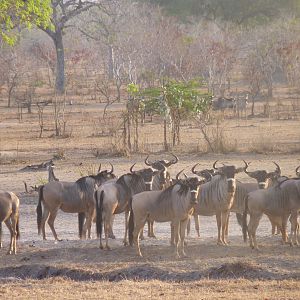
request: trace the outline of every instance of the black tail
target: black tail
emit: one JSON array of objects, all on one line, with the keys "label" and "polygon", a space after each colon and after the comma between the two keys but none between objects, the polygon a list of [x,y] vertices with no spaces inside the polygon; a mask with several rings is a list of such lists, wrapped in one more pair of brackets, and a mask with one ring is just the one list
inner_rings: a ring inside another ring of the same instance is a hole
[{"label": "black tail", "polygon": [[239,213],[236,213],[236,218],[238,223],[242,228],[243,226],[243,214]]},{"label": "black tail", "polygon": [[37,218],[38,234],[42,233],[41,232],[41,228],[42,216],[42,206],[41,202],[43,201],[43,193],[44,185],[42,185],[41,187],[40,185],[39,192],[39,200],[36,210],[37,214]]},{"label": "black tail", "polygon": [[134,223],[134,216],[132,206],[132,196],[129,200],[128,205],[129,203],[130,213],[128,229],[128,235],[129,243],[132,247],[133,243],[133,239]]},{"label": "black tail", "polygon": [[98,204],[97,190],[95,193],[96,205],[96,223],[97,237],[98,235],[101,239],[102,233],[102,227],[103,219],[102,221],[103,205],[104,191],[102,190],[100,194],[100,200]]},{"label": "black tail", "polygon": [[19,221],[19,215],[16,223],[16,228],[17,234],[16,238],[19,239],[20,237]]},{"label": "black tail", "polygon": [[245,207],[242,218],[242,225],[243,237],[245,243],[247,240],[248,228],[247,223],[247,219],[248,203],[248,195],[245,200]]},{"label": "black tail", "polygon": [[78,218],[79,234],[79,238],[82,239],[83,235],[83,226],[85,219],[85,213],[81,212],[82,213],[78,213]]},{"label": "black tail", "polygon": [[1,248],[2,236],[2,222],[0,222],[0,246]]}]

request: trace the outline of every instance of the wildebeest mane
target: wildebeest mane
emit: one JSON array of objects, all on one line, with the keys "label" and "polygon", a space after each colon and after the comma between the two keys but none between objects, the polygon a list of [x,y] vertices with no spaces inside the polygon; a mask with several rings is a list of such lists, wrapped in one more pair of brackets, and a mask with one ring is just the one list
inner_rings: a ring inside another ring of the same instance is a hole
[{"label": "wildebeest mane", "polygon": [[180,184],[180,187],[178,191],[177,192],[180,196],[185,195],[187,194],[189,190],[189,186],[180,181],[170,186],[160,193],[160,194],[157,201],[159,202],[164,200],[167,199],[171,198],[171,195],[174,187],[178,184]]},{"label": "wildebeest mane", "polygon": [[[115,182],[118,184],[122,186],[126,192],[127,193],[131,194],[131,193],[135,194],[139,192],[141,192],[145,190],[145,184],[143,179],[140,175],[129,173],[123,175]],[[125,180],[125,176],[130,176],[130,181],[128,184]]]}]

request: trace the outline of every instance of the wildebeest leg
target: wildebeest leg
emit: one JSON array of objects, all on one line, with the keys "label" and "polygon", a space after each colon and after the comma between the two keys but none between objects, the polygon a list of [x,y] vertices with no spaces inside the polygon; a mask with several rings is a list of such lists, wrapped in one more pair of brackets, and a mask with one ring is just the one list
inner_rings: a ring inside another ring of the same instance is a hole
[{"label": "wildebeest leg", "polygon": [[115,239],[115,236],[113,232],[113,226],[115,215],[113,215],[111,219],[111,223],[109,229],[109,238],[114,239]]},{"label": "wildebeest leg", "polygon": [[228,231],[229,214],[229,211],[224,211],[222,212],[221,213],[222,230],[222,234],[221,238],[224,245],[228,245],[227,241],[226,240],[226,231]]},{"label": "wildebeest leg", "polygon": [[256,231],[259,224],[260,218],[261,220],[262,215],[261,213],[251,214],[250,212],[250,219],[248,227],[249,239],[250,243],[250,247],[254,249],[258,249],[258,247],[256,239]]},{"label": "wildebeest leg", "polygon": [[171,222],[173,223],[174,231],[175,248],[175,254],[176,258],[180,258],[179,251],[179,238],[180,238],[179,236],[180,222],[176,221],[177,222]]},{"label": "wildebeest leg", "polygon": [[48,209],[48,207],[47,209],[44,205],[44,210],[41,222],[41,227],[43,236],[43,240],[44,240],[48,239],[46,238],[45,225],[47,220],[48,220],[50,213]]},{"label": "wildebeest leg", "polygon": [[287,227],[288,215],[283,215],[282,218],[281,230],[282,234],[282,239],[283,243],[287,243],[288,242]]},{"label": "wildebeest leg", "polygon": [[125,233],[123,242],[124,246],[127,246],[128,244],[127,238],[128,232],[128,225],[129,215],[129,211],[127,210],[125,210]]},{"label": "wildebeest leg", "polygon": [[194,217],[195,224],[195,228],[197,233],[197,235],[200,239],[200,226],[199,215],[195,214]]},{"label": "wildebeest leg", "polygon": [[223,241],[221,239],[221,220],[222,216],[221,212],[218,211],[216,214],[217,225],[218,229],[218,239],[217,244],[219,245],[223,245]]},{"label": "wildebeest leg", "polygon": [[225,230],[225,242],[226,244],[226,240],[228,237],[228,233],[229,223],[229,219],[230,213],[228,213],[227,216],[227,218]]},{"label": "wildebeest leg", "polygon": [[190,233],[191,223],[191,218],[189,218],[187,224],[187,235],[188,237]]},{"label": "wildebeest leg", "polygon": [[1,249],[3,245],[2,244],[2,222],[0,222],[0,249]]},{"label": "wildebeest leg", "polygon": [[54,227],[54,223],[58,210],[57,208],[56,210],[55,210],[51,212],[47,222],[49,226],[56,241],[63,241],[60,239],[58,239],[58,237]]},{"label": "wildebeest leg", "polygon": [[290,217],[291,229],[291,234],[290,232],[289,242],[292,247],[294,244],[296,245],[300,244],[298,242],[297,230],[298,226],[297,216],[298,214],[297,212],[295,213],[293,212]]},{"label": "wildebeest leg", "polygon": [[185,234],[188,221],[191,218],[188,218],[180,222],[180,246],[183,258],[187,256],[184,249],[185,243]]},{"label": "wildebeest leg", "polygon": [[143,221],[142,218],[138,218],[134,217],[135,218],[134,223],[133,240],[136,246],[136,252],[138,256],[142,257],[141,251],[140,248],[140,234],[142,231],[144,227],[146,221],[146,217]]},{"label": "wildebeest leg", "polygon": [[10,232],[10,244],[9,249],[7,253],[8,254],[13,254],[14,237],[15,236],[14,234],[13,225],[11,221],[11,218],[8,218],[5,222],[6,225]]},{"label": "wildebeest leg", "polygon": [[86,230],[88,233],[88,239],[91,239],[91,231],[92,223],[94,212],[94,208],[90,208],[87,213],[86,221],[84,226],[83,233],[84,240],[86,237]]},{"label": "wildebeest leg", "polygon": [[148,236],[152,238],[156,238],[155,234],[154,233],[154,221],[150,220],[149,221],[148,225],[149,227]]},{"label": "wildebeest leg", "polygon": [[172,222],[170,223],[171,235],[170,244],[171,246],[175,246],[174,231],[174,227]]}]

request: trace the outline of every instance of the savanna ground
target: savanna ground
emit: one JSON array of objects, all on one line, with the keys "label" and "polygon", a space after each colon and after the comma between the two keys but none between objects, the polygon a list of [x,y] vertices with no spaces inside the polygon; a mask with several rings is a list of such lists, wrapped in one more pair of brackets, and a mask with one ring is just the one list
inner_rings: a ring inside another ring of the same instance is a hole
[{"label": "savanna ground", "polygon": [[[45,107],[45,129],[42,138],[38,138],[39,130],[37,113],[23,115],[23,120],[19,122],[16,108],[6,109],[3,104],[0,108],[0,175],[1,189],[17,192],[21,200],[20,217],[21,238],[18,244],[18,255],[6,256],[9,236],[4,227],[4,247],[0,252],[0,297],[4,299],[54,299],[73,298],[128,299],[153,298],[176,299],[180,298],[197,299],[289,299],[300,299],[300,248],[282,245],[279,236],[272,236],[269,221],[263,217],[258,230],[258,240],[261,247],[260,251],[254,251],[242,241],[241,231],[232,213],[230,221],[229,247],[216,246],[216,222],[214,217],[201,217],[201,237],[197,238],[193,227],[188,242],[187,250],[188,258],[176,260],[169,244],[169,224],[155,224],[157,240],[147,238],[142,243],[143,258],[137,258],[132,248],[122,246],[123,228],[123,214],[116,217],[114,228],[117,240],[110,240],[112,251],[99,250],[99,241],[95,239],[80,241],[77,236],[77,216],[60,212],[54,225],[63,242],[55,243],[48,226],[47,231],[48,241],[43,241],[37,234],[36,217],[37,193],[24,193],[23,180],[30,186],[41,184],[47,179],[47,171],[19,172],[22,167],[54,158],[65,158],[56,160],[55,174],[60,180],[74,181],[81,176],[96,170],[101,162],[103,168],[109,167],[108,162],[113,163],[117,176],[126,172],[135,161],[141,169],[146,154],[153,152],[151,159],[169,156],[161,152],[163,131],[159,120],[154,118],[154,122],[145,124],[140,134],[141,153],[130,156],[120,156],[121,140],[119,133],[109,134],[117,121],[122,104],[116,104],[110,107],[106,119],[102,118],[104,104],[84,104],[67,106],[66,115],[68,137],[56,139],[53,135],[53,107]],[[252,161],[251,168],[265,168],[270,171],[274,169],[273,161],[279,163],[284,175],[293,176],[295,168],[300,164],[299,154],[300,150],[299,111],[289,105],[291,101],[281,89],[277,94],[278,99],[273,102],[273,115],[267,118],[262,116],[239,120],[235,118],[219,116],[221,125],[217,129],[215,124],[209,125],[213,137],[215,130],[221,130],[225,153],[213,154],[207,153],[207,147],[199,129],[193,122],[184,122],[181,133],[182,144],[172,150],[179,156],[180,162],[169,169],[173,176],[184,167],[187,171],[198,161],[202,167],[210,167],[214,160],[242,165],[242,159]],[[252,181],[246,174],[239,174],[238,179],[244,182]]]}]

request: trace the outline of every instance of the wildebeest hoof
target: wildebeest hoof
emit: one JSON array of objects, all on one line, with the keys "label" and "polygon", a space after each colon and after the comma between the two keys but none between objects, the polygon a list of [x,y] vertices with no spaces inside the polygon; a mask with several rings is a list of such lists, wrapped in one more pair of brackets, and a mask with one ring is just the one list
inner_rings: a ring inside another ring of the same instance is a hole
[{"label": "wildebeest hoof", "polygon": [[13,253],[10,249],[7,253],[7,255],[9,255],[13,254]]},{"label": "wildebeest hoof", "polygon": [[103,250],[103,246],[101,245],[98,247],[102,250]]},{"label": "wildebeest hoof", "polygon": [[116,239],[115,235],[113,234],[109,234],[109,238],[112,239]]}]

